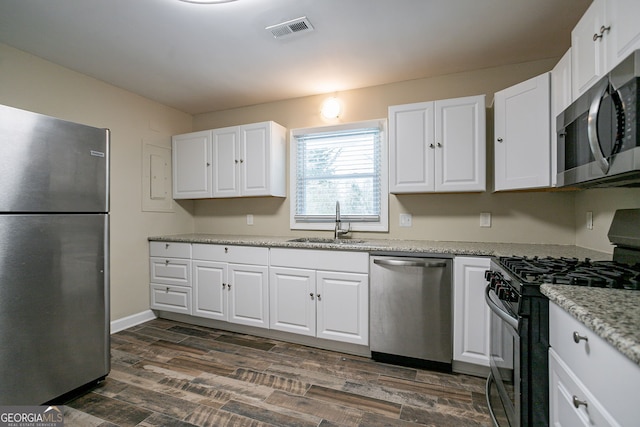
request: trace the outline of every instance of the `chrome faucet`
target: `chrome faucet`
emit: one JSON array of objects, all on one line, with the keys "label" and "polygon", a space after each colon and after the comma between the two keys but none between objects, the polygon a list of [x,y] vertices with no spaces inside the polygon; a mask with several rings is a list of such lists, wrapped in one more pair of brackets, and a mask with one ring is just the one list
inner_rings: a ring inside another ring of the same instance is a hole
[{"label": "chrome faucet", "polygon": [[349,222],[347,229],[342,229],[340,213],[340,206],[339,201],[336,201],[336,217],[334,235],[334,239],[338,239],[342,236],[346,235],[347,234],[351,231],[351,225]]}]

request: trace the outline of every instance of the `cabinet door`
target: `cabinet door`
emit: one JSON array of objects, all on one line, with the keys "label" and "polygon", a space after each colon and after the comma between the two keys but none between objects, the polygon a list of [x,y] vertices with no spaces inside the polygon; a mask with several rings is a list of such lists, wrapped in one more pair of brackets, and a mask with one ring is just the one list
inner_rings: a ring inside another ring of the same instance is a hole
[{"label": "cabinet door", "polygon": [[606,21],[605,0],[595,0],[587,10],[573,30],[571,34],[572,68],[572,73],[573,99],[576,99],[597,81],[601,77],[606,73],[606,42],[607,33],[601,37],[597,37],[594,41],[594,35],[600,35],[600,29]]},{"label": "cabinet door", "polygon": [[232,197],[240,195],[239,178],[239,165],[241,160],[239,150],[239,127],[229,127],[213,130],[212,133],[212,149],[213,177],[213,186],[212,197]]},{"label": "cabinet door", "polygon": [[389,126],[390,180],[389,187],[391,193],[410,193],[430,191],[434,191],[434,162],[435,150],[434,139],[435,135],[434,122],[434,101],[389,107]]},{"label": "cabinet door", "polygon": [[368,290],[368,276],[364,274],[343,273],[322,271],[316,271],[317,338],[322,338],[364,345],[368,345],[368,319],[369,315]]},{"label": "cabinet door", "polygon": [[304,335],[316,336],[316,283],[315,271],[311,270],[290,268],[271,267],[269,272],[270,314],[270,328]]},{"label": "cabinet door", "polygon": [[557,116],[569,106],[573,100],[572,96],[571,73],[572,68],[571,63],[571,50],[570,48],[556,65],[551,72],[551,120],[550,124],[551,130],[551,185],[556,187],[557,179],[557,137],[556,133],[557,127]]},{"label": "cabinet door", "polygon": [[265,328],[269,328],[269,313],[268,274],[268,266],[263,266],[236,264],[228,264],[229,316],[228,321],[235,323]]},{"label": "cabinet door", "polygon": [[486,119],[484,95],[478,96],[436,101],[435,106],[435,190],[445,192],[468,191],[484,191],[486,184],[486,172],[485,168],[486,158]]},{"label": "cabinet door", "polygon": [[206,261],[192,260],[192,276],[193,300],[192,307],[193,315],[196,316],[228,321],[227,299],[228,301],[227,282],[227,264],[225,263]]},{"label": "cabinet door", "polygon": [[609,70],[623,60],[635,50],[640,48],[640,26],[637,19],[640,15],[640,1],[636,0],[607,0],[607,14],[608,22],[602,24],[602,25],[611,27],[608,34],[603,35],[608,40],[607,49],[607,67]]},{"label": "cabinet door", "polygon": [[490,310],[484,299],[484,293],[487,282],[484,277],[484,272],[489,269],[490,259],[478,257],[455,257],[454,262],[454,296],[453,360],[489,367],[490,343]]},{"label": "cabinet door", "polygon": [[211,131],[204,131],[174,136],[172,140],[173,187],[173,199],[196,198],[202,198],[211,197],[211,148],[210,144],[211,140]]},{"label": "cabinet door", "polygon": [[551,165],[550,145],[550,73],[546,73],[496,93],[495,102],[495,191],[531,188],[540,188],[550,186]]},{"label": "cabinet door", "polygon": [[251,125],[242,126],[240,130],[240,173],[241,195],[246,196],[256,196],[269,195],[269,180],[270,150],[269,146],[270,142],[270,127],[268,122]]}]

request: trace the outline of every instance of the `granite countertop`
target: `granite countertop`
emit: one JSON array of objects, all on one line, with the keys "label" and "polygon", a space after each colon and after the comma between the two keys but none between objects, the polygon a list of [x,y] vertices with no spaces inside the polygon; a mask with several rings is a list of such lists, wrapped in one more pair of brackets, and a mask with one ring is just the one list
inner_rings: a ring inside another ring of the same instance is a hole
[{"label": "granite countertop", "polygon": [[350,239],[341,239],[340,243],[326,242],[321,243],[303,242],[290,242],[296,236],[250,236],[203,234],[180,234],[148,237],[148,241],[155,241],[237,245],[289,248],[326,249],[372,252],[401,252],[418,254],[426,254],[476,256],[539,256],[587,258],[594,260],[611,260],[610,254],[568,245],[529,244],[473,242],[453,242],[420,240]]},{"label": "granite countertop", "polygon": [[613,346],[635,363],[640,365],[640,292],[636,291],[620,289],[596,288],[565,285],[541,285],[542,293]]}]

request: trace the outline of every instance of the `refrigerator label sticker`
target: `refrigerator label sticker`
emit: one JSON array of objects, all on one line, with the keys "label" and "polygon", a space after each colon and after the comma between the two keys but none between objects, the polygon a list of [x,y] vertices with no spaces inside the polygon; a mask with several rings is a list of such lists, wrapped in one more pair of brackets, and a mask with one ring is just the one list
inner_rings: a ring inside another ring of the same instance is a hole
[{"label": "refrigerator label sticker", "polygon": [[105,156],[104,152],[102,152],[91,150],[90,152],[91,156],[101,157],[105,157]]}]

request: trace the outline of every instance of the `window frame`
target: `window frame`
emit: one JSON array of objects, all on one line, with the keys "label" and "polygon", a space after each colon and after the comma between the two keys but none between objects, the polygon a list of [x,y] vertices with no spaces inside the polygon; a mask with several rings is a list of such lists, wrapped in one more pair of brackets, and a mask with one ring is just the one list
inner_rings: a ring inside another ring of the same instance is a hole
[{"label": "window frame", "polygon": [[334,230],[335,223],[324,221],[313,222],[296,220],[295,213],[297,201],[297,154],[298,142],[296,136],[317,133],[337,132],[376,127],[380,129],[380,216],[379,221],[355,222],[343,221],[343,223],[350,223],[352,231],[389,232],[389,222],[388,218],[389,202],[388,182],[389,176],[387,119],[382,119],[370,120],[325,126],[291,129],[290,136],[289,182],[290,186],[290,230]]}]

